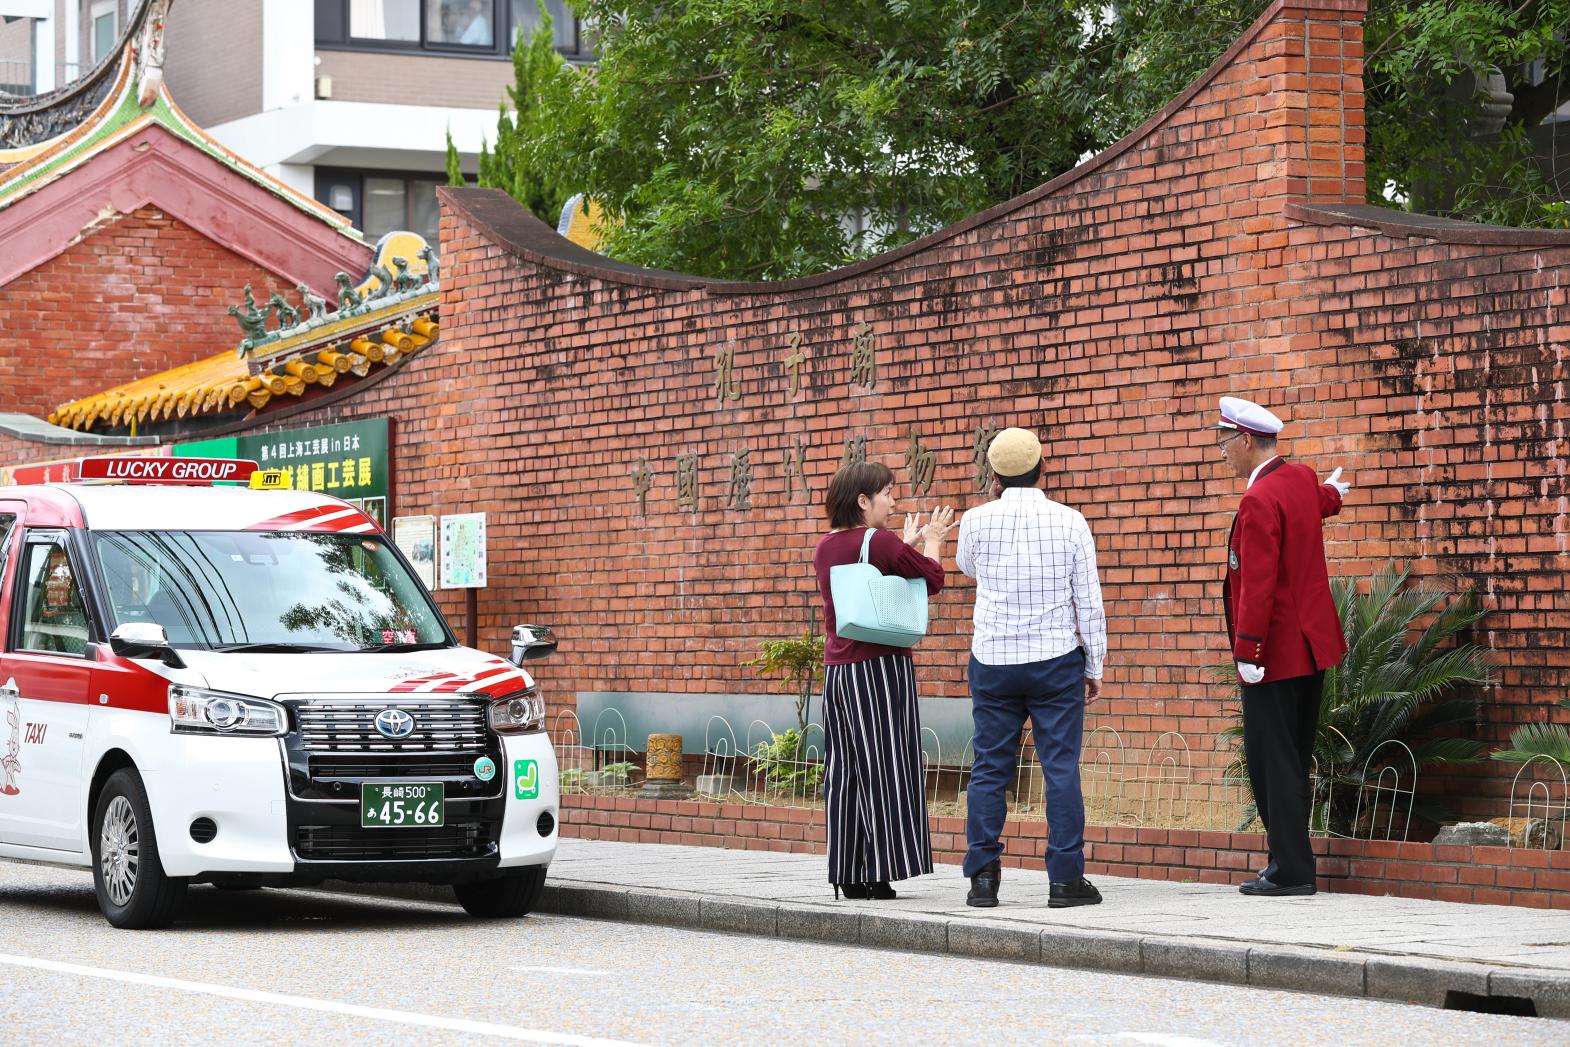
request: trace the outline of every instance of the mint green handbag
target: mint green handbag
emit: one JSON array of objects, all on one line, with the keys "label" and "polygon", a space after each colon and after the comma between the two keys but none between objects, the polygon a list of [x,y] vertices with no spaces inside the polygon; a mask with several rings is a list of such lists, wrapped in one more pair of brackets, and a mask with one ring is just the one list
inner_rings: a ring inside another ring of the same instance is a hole
[{"label": "mint green handbag", "polygon": [[868,561],[870,543],[876,529],[868,528],[862,543],[858,562],[835,566],[830,569],[830,587],[836,619],[835,633],[846,639],[900,647],[911,647],[925,635],[928,627],[927,588],[924,580],[884,575]]}]

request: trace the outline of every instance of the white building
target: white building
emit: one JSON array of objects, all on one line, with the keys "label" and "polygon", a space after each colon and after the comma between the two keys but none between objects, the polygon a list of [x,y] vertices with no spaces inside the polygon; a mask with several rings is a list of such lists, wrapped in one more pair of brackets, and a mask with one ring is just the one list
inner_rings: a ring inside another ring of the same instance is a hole
[{"label": "white building", "polygon": [[[436,241],[437,211],[433,188],[445,182],[445,142],[449,128],[470,176],[475,171],[482,138],[494,141],[498,107],[512,81],[511,44],[518,32],[528,33],[540,23],[536,0],[174,0],[168,19],[165,76],[173,96],[191,119],[228,148],[294,187],[343,213],[372,240],[392,228],[408,228]],[[0,91],[46,93],[79,77],[117,49],[123,29],[147,0],[0,0]],[[559,50],[572,62],[590,58],[582,29],[562,0],[547,0]]]}]

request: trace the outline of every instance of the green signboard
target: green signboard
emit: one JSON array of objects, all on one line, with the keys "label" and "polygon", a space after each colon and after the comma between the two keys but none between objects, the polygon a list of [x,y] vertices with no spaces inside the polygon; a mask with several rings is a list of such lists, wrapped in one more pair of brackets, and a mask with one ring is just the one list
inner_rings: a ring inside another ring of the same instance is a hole
[{"label": "green signboard", "polygon": [[223,438],[174,445],[173,454],[183,457],[231,457],[255,460],[264,469],[289,471],[294,489],[327,492],[357,504],[383,528],[387,527],[391,464],[388,419],[351,422],[294,430]]}]

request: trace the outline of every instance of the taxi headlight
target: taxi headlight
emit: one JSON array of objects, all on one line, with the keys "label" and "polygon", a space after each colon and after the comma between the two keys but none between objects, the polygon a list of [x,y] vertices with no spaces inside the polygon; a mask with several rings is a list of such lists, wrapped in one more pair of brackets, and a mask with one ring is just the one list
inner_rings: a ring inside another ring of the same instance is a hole
[{"label": "taxi headlight", "polygon": [[278,736],[286,733],[288,720],[286,710],[276,703],[254,697],[171,684],[169,691],[169,705],[173,733],[221,734],[255,736]]},{"label": "taxi headlight", "polygon": [[494,700],[489,704],[489,722],[492,729],[499,733],[521,733],[543,729],[545,712],[543,699],[539,689],[535,686]]}]

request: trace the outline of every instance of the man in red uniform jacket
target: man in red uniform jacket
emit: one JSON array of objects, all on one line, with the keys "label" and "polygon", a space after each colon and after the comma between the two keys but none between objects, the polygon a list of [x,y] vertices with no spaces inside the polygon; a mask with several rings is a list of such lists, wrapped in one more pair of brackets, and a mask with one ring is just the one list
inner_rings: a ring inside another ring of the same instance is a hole
[{"label": "man in red uniform jacket", "polygon": [[1245,755],[1256,806],[1267,833],[1269,863],[1257,878],[1240,886],[1242,894],[1263,896],[1312,895],[1316,890],[1315,864],[1308,829],[1311,801],[1308,778],[1317,730],[1324,670],[1342,661],[1347,648],[1330,589],[1323,542],[1322,519],[1339,513],[1348,485],[1340,481],[1339,467],[1323,485],[1311,468],[1287,462],[1276,453],[1276,436],[1284,425],[1272,412],[1247,400],[1223,396],[1217,442],[1234,474],[1249,481],[1228,539],[1228,566],[1223,594],[1228,634],[1242,686]]}]

